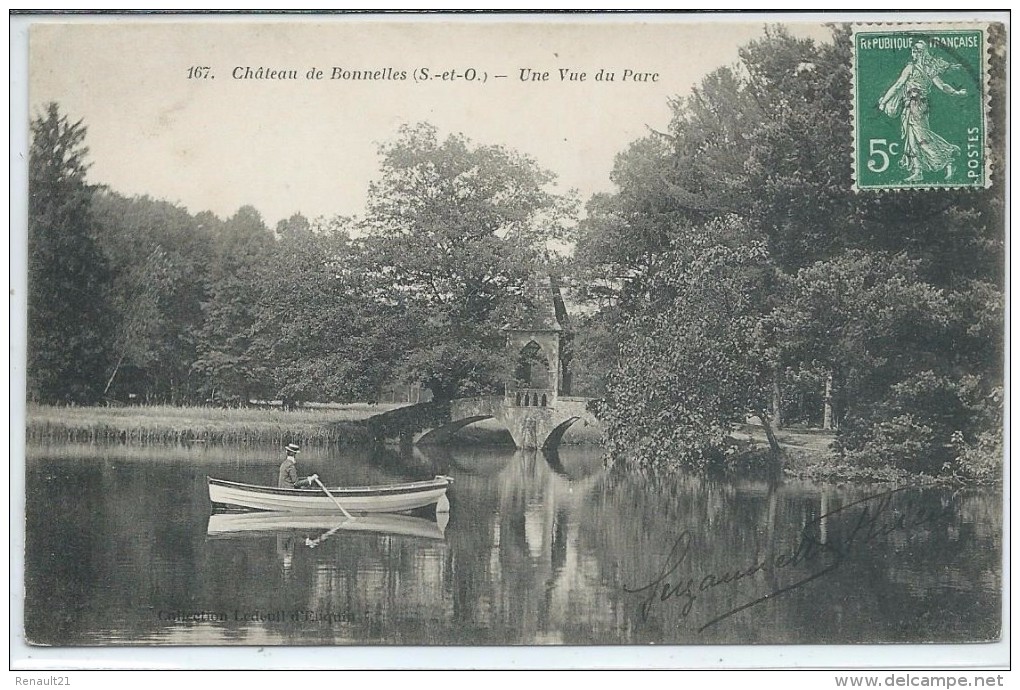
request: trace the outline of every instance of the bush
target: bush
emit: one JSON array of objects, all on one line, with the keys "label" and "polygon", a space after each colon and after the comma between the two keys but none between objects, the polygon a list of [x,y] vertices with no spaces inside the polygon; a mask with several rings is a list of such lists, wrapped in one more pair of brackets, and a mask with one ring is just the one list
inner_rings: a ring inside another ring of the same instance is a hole
[{"label": "bush", "polygon": [[871,408],[867,414],[850,416],[841,431],[839,446],[845,459],[855,464],[870,467],[885,466],[903,469],[910,472],[989,481],[1001,471],[1002,443],[1002,397],[1000,388],[988,396],[982,396],[978,377],[968,376],[956,378],[924,371],[890,387],[887,396]]},{"label": "bush", "polygon": [[953,461],[944,466],[943,472],[965,480],[983,483],[1001,480],[1004,459],[1003,426],[1003,388],[997,388],[984,399],[978,415],[983,421],[984,430],[978,433],[972,442],[968,441],[965,434],[959,431],[954,433],[951,440],[956,456]]}]

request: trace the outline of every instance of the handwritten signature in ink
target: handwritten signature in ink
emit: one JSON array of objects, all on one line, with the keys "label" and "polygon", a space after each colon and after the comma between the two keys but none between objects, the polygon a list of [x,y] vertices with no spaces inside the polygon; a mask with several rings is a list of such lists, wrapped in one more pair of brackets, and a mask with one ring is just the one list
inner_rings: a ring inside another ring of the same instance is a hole
[{"label": "handwritten signature in ink", "polygon": [[[701,632],[742,611],[749,609],[806,585],[835,571],[851,557],[855,548],[895,532],[915,529],[946,519],[949,509],[932,511],[915,506],[908,510],[894,512],[891,507],[893,496],[908,489],[903,487],[868,496],[827,512],[804,526],[798,544],[792,551],[768,555],[746,566],[720,572],[705,572],[692,576],[678,575],[682,565],[690,565],[690,550],[695,536],[688,528],[680,532],[656,577],[643,586],[623,587],[624,592],[642,595],[640,610],[643,619],[647,619],[654,606],[671,601],[680,605],[680,615],[686,617],[692,613],[700,594],[722,586],[733,586],[765,572],[774,573],[801,565],[820,563],[818,568],[800,578],[714,616],[699,628]],[[823,542],[816,538],[814,528],[823,519],[837,516],[850,517],[851,528],[841,536]]]}]

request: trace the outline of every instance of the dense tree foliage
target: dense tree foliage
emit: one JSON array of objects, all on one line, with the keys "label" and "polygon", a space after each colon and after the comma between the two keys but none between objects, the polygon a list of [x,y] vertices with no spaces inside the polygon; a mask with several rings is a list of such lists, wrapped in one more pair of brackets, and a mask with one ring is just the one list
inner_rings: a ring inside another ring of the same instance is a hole
[{"label": "dense tree foliage", "polygon": [[329,400],[373,400],[383,384],[393,377],[392,367],[402,357],[407,328],[395,306],[381,297],[369,278],[361,248],[351,240],[348,221],[341,219],[314,224],[297,215],[280,224],[272,261],[259,274],[259,293],[254,297],[255,317],[251,356],[263,371],[274,395],[288,401]]},{"label": "dense tree foliage", "polygon": [[552,192],[553,177],[528,158],[499,146],[476,146],[460,135],[441,140],[433,127],[404,128],[393,141],[380,147],[381,175],[371,188],[366,219],[308,219],[297,213],[270,229],[251,205],[224,219],[146,197],[129,198],[87,186],[83,124],[70,125],[54,109],[34,126],[32,177],[32,395],[46,401],[111,399],[149,401],[240,403],[253,399],[372,401],[384,385],[400,381],[421,382],[440,398],[498,389],[509,367],[500,328],[528,309],[523,287],[549,259],[547,243],[563,236],[570,203]]},{"label": "dense tree foliage", "polygon": [[213,400],[264,398],[273,395],[269,370],[250,352],[258,336],[256,324],[261,277],[275,259],[274,237],[254,207],[246,206],[225,221],[205,217],[203,225],[212,227],[210,235],[211,242],[206,290],[207,298],[202,303],[203,318],[201,326],[196,332],[198,356],[192,368],[202,382],[201,389]]},{"label": "dense tree foliage", "polygon": [[597,409],[607,422],[606,433],[610,451],[641,464],[677,463],[701,467],[716,453],[726,451],[730,429],[752,411],[763,415],[767,406],[770,365],[761,335],[768,293],[761,275],[767,271],[767,254],[763,243],[752,238],[733,239],[741,233],[734,218],[725,218],[677,236],[673,249],[663,254],[664,266],[647,284],[648,292],[657,297],[634,311],[626,325],[635,335],[622,343],[618,367],[611,372],[604,397]]},{"label": "dense tree foliage", "polygon": [[115,358],[105,384],[105,394],[113,399],[132,394],[144,399],[175,402],[194,400],[201,387],[193,375],[192,366],[197,357],[195,333],[202,323],[202,303],[206,298],[206,281],[209,270],[210,235],[200,222],[183,208],[146,197],[126,198],[111,191],[96,195],[94,204],[99,240],[113,273],[111,303],[117,318],[113,346]]},{"label": "dense tree foliage", "polygon": [[[610,305],[619,325],[638,334],[609,369],[604,415],[613,445],[627,446],[639,427],[649,455],[680,464],[719,449],[721,436],[745,413],[759,411],[771,396],[770,417],[777,422],[785,406],[804,419],[804,386],[816,386],[810,398],[821,399],[823,381],[831,380],[834,415],[843,452],[857,462],[895,464],[920,472],[966,472],[964,449],[980,443],[989,448],[1001,395],[1003,260],[1002,175],[989,190],[853,193],[850,160],[850,35],[845,29],[835,29],[833,42],[819,45],[776,30],[741,50],[741,64],[711,73],[690,97],[674,101],[670,131],[640,140],[619,156],[613,176],[620,191],[591,199],[576,256],[589,301]],[[706,264],[717,266],[719,279],[758,299],[732,300],[718,294],[698,303],[690,275],[679,286],[675,278]],[[993,94],[1004,89],[1001,33],[992,69]],[[1005,123],[1000,102],[992,111],[990,139],[1001,143]],[[748,400],[724,394],[730,381],[747,377]],[[720,221],[732,229],[718,244],[704,240],[717,235]],[[753,266],[727,260],[751,252],[758,258]],[[698,391],[719,392],[720,401],[706,400]],[[721,355],[706,362],[703,348]],[[676,426],[703,430],[685,435]]]},{"label": "dense tree foliage", "polygon": [[381,290],[413,329],[401,367],[405,378],[417,378],[440,399],[497,390],[508,375],[508,362],[500,329],[521,311],[524,287],[547,259],[547,242],[563,237],[565,221],[571,209],[569,201],[552,193],[553,176],[526,157],[499,146],[475,145],[460,135],[441,140],[433,126],[404,127],[395,141],[381,147],[381,175],[369,189],[369,210],[364,225],[369,235],[363,249],[375,268],[372,272]]},{"label": "dense tree foliage", "polygon": [[28,394],[31,399],[56,402],[93,402],[101,396],[106,379],[111,350],[112,313],[109,294],[111,277],[107,260],[96,240],[96,223],[93,210],[94,189],[86,180],[88,150],[84,143],[86,131],[82,122],[71,123],[53,103],[31,123],[32,140],[29,157],[28,280]]}]

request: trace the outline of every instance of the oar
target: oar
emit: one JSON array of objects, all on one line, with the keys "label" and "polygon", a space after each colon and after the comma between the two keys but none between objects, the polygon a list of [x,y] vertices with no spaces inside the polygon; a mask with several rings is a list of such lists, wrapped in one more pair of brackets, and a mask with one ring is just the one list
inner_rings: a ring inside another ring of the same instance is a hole
[{"label": "oar", "polygon": [[355,519],[340,503],[323,484],[319,479],[318,476],[313,474],[311,478],[317,483],[320,487],[333,501],[342,512],[348,519]]}]

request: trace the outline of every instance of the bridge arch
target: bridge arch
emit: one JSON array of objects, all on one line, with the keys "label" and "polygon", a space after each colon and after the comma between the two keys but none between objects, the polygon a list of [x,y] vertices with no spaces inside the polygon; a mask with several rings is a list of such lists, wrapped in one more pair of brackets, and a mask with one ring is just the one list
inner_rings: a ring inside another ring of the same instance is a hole
[{"label": "bridge arch", "polygon": [[471,416],[452,421],[448,423],[426,431],[415,438],[415,444],[439,444],[447,441],[458,432],[465,427],[480,421],[493,418],[495,416],[490,414],[488,415],[481,415]]},{"label": "bridge arch", "polygon": [[558,447],[561,441],[563,436],[566,432],[581,417],[577,416],[572,416],[561,422],[551,430],[544,440],[539,446],[543,449],[554,449]]},{"label": "bridge arch", "polygon": [[[593,424],[598,423],[587,409],[588,399],[550,396],[542,400],[543,391],[524,390],[505,395],[458,399],[442,403],[425,403],[399,408],[370,418],[365,422],[371,437],[382,441],[386,439],[399,439],[402,444],[442,444],[466,426],[487,419],[496,419],[509,433],[517,447],[527,449],[556,448],[569,428],[580,419]],[[529,402],[523,403],[526,395]]]}]

